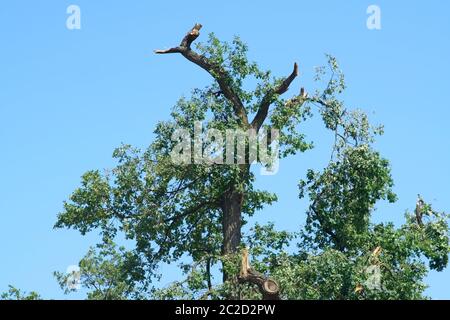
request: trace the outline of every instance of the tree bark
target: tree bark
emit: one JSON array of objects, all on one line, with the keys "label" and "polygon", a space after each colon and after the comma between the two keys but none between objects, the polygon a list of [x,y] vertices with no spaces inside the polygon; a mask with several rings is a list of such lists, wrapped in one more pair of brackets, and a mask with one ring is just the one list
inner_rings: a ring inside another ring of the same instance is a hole
[{"label": "tree bark", "polygon": [[[237,252],[241,242],[241,228],[242,224],[241,215],[243,199],[243,194],[233,189],[224,195],[222,207],[223,216],[222,217],[222,227],[223,237],[222,252],[224,256],[234,254]],[[228,275],[224,270],[223,275],[223,280],[224,282],[230,279],[230,275]]]}]

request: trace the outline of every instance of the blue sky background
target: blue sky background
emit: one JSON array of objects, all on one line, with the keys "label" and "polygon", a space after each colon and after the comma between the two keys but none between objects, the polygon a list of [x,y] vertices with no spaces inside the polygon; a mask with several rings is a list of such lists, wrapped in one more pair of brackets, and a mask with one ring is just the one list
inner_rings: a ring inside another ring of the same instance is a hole
[{"label": "blue sky background", "polygon": [[[9,283],[26,290],[36,290],[46,298],[65,298],[52,275],[54,270],[65,271],[67,266],[76,264],[96,239],[95,233],[82,238],[76,231],[51,230],[63,202],[79,184],[81,174],[87,170],[114,166],[111,153],[122,141],[143,148],[151,142],[153,129],[158,121],[168,119],[170,109],[179,97],[210,82],[210,76],[178,55],[156,56],[151,50],[176,45],[195,22],[204,24],[200,41],[212,30],[223,40],[230,40],[237,33],[250,45],[250,57],[279,76],[288,75],[294,61],[299,61],[301,74],[287,95],[297,93],[300,86],[311,87],[314,67],[325,63],[324,52],[337,57],[346,75],[348,87],[345,97],[346,105],[362,108],[371,114],[372,122],[385,124],[386,133],[376,145],[391,162],[399,201],[393,205],[379,204],[374,219],[402,223],[405,210],[412,210],[419,192],[439,210],[450,210],[449,187],[450,170],[449,125],[450,111],[448,99],[450,64],[450,1],[383,1],[379,0],[327,1],[166,1],[34,1],[4,1],[0,6],[0,143],[0,291],[6,290]],[[259,213],[258,220],[275,222],[279,228],[295,230],[304,222],[305,200],[297,200],[297,184],[307,168],[324,166],[329,156],[330,136],[313,121],[304,127],[308,137],[316,142],[317,148],[307,153],[282,161],[278,175],[259,177],[258,185],[279,193],[279,203]],[[427,292],[434,299],[450,298],[450,269],[440,273],[432,272],[427,280],[430,286]],[[366,28],[366,9],[372,3],[381,7],[382,30],[372,32]],[[81,30],[68,30],[66,9],[71,3],[81,7]],[[167,268],[165,282],[176,276],[174,268]],[[82,298],[83,292],[67,297]]]}]

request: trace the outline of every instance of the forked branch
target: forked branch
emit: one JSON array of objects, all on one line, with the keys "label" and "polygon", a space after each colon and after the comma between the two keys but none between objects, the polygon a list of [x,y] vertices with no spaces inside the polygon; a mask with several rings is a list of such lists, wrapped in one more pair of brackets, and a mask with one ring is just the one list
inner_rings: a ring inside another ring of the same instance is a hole
[{"label": "forked branch", "polygon": [[202,25],[197,23],[184,37],[179,46],[167,49],[153,51],[157,54],[180,53],[187,59],[207,71],[218,83],[223,94],[231,103],[236,116],[240,119],[241,123],[247,128],[249,125],[247,114],[244,105],[232,86],[233,81],[227,71],[220,65],[211,61],[203,55],[197,53],[191,49],[192,42],[199,36]]}]

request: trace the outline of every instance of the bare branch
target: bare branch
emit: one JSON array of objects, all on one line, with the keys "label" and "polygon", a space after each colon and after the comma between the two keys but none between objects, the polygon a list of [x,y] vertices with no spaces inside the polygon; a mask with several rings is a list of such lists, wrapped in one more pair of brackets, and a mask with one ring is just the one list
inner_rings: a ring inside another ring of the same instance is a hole
[{"label": "bare branch", "polygon": [[154,50],[154,53],[159,54],[177,53],[181,53],[182,49],[183,48],[178,47],[174,47],[174,48],[159,50]]},{"label": "bare branch", "polygon": [[194,26],[185,36],[181,42],[179,46],[168,49],[158,50],[153,51],[157,54],[179,53],[181,53],[189,49],[192,43],[200,34],[200,30],[202,27],[202,25],[198,23],[194,25]]},{"label": "bare branch", "polygon": [[288,90],[289,86],[294,79],[298,76],[298,64],[296,63],[294,63],[294,67],[293,71],[289,76],[289,77],[285,79],[275,91],[275,94],[282,94],[286,92]]},{"label": "bare branch", "polygon": [[280,95],[284,93],[288,90],[290,85],[294,79],[298,76],[298,67],[297,63],[294,63],[294,67],[292,73],[276,88],[269,91],[263,98],[260,105],[256,115],[254,119],[251,124],[253,128],[254,128],[258,131],[267,117],[268,111],[270,106],[274,101],[276,95]]},{"label": "bare branch", "polygon": [[180,53],[187,59],[205,70],[218,82],[220,89],[223,94],[232,104],[235,114],[241,121],[244,126],[248,127],[249,124],[246,110],[240,98],[234,90],[232,86],[232,79],[228,73],[221,65],[212,62],[204,56],[193,51],[190,47],[192,43],[200,34],[201,24],[196,24],[185,36],[178,47],[162,50],[155,50],[155,54]]}]

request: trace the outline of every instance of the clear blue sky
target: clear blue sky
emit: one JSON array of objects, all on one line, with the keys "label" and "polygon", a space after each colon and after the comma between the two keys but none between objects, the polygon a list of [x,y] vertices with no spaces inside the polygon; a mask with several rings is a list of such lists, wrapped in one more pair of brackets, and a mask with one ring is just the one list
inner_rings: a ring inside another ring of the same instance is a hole
[{"label": "clear blue sky", "polygon": [[[450,67],[450,3],[446,1],[383,1],[379,0],[303,1],[154,1],[108,1],[104,0],[42,1],[4,1],[0,6],[0,150],[0,292],[11,283],[22,289],[39,291],[45,298],[64,298],[51,273],[56,270],[65,271],[68,265],[76,264],[96,238],[95,234],[82,237],[74,231],[52,230],[56,215],[62,208],[62,203],[79,184],[81,174],[87,170],[114,166],[110,153],[122,142],[144,147],[151,142],[156,121],[167,119],[171,107],[181,95],[188,95],[192,88],[201,87],[211,80],[206,73],[178,56],[155,56],[151,50],[177,44],[188,29],[197,21],[204,25],[202,40],[212,30],[225,41],[237,33],[249,44],[251,57],[280,76],[288,74],[294,61],[298,61],[302,75],[293,85],[292,93],[302,86],[310,87],[314,66],[324,64],[324,52],[337,57],[346,75],[348,87],[345,98],[348,105],[365,109],[372,115],[372,121],[385,124],[386,134],[376,144],[384,156],[391,160],[399,201],[392,205],[379,204],[375,220],[390,220],[401,224],[406,209],[412,209],[419,192],[439,210],[450,209],[450,170],[449,125],[450,111],[448,98]],[[259,178],[258,184],[279,193],[279,203],[261,212],[258,219],[276,221],[278,227],[294,230],[304,222],[305,202],[297,200],[297,184],[307,168],[324,166],[329,153],[326,147],[331,138],[313,123],[304,129],[319,148],[306,154],[281,162],[278,175]],[[450,270],[440,273],[432,273],[427,280],[431,287],[427,292],[433,298],[450,298]],[[375,31],[366,29],[366,9],[372,3],[381,7],[382,30]],[[66,25],[66,9],[71,3],[81,7],[81,30],[67,30]],[[168,279],[176,274],[169,268]]]}]

